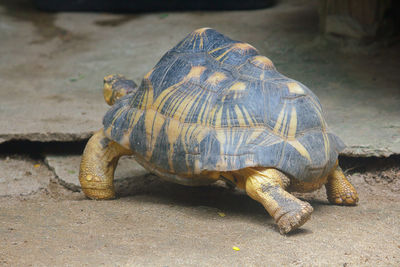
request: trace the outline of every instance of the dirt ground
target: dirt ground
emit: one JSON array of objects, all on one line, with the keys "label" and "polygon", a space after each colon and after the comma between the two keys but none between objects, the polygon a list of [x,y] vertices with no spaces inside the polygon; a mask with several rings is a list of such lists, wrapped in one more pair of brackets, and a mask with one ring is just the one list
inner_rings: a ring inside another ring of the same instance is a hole
[{"label": "dirt ground", "polygon": [[271,59],[279,72],[308,86],[319,98],[324,109],[327,122],[331,130],[339,134],[348,147],[343,153],[350,156],[388,156],[400,153],[400,74],[400,42],[395,38],[361,46],[341,39],[333,39],[320,35],[318,24],[318,0],[280,0],[273,8],[241,11],[205,12],[181,12],[133,14],[84,13],[73,12],[49,13],[35,11],[30,0],[0,0],[0,33],[1,37],[0,54],[0,144],[15,140],[25,140],[45,142],[60,141],[83,141],[102,126],[101,118],[108,108],[102,96],[102,82],[104,76],[114,73],[120,73],[140,84],[142,77],[153,67],[166,51],[174,46],[189,33],[198,28],[211,27],[233,39],[245,41],[257,48],[261,54]]},{"label": "dirt ground", "polygon": [[[136,177],[126,183],[137,186],[128,186],[118,189],[119,199],[108,201],[94,201],[85,199],[82,193],[68,190],[61,186],[54,177],[50,179],[50,183],[36,193],[25,196],[5,197],[0,198],[0,265],[7,266],[186,266],[271,266],[284,265],[307,266],[398,266],[400,262],[400,206],[400,169],[397,162],[400,158],[374,159],[375,165],[365,160],[355,166],[351,159],[343,158],[343,162],[358,169],[346,169],[350,179],[360,194],[360,204],[355,207],[341,207],[328,204],[323,189],[311,194],[296,194],[313,205],[315,211],[310,221],[290,235],[280,235],[272,219],[258,203],[252,200],[243,193],[220,184],[204,187],[187,187],[165,182],[151,175]],[[32,171],[43,177],[52,176],[43,160],[24,159],[34,167]],[[9,162],[20,157],[2,158]],[[235,252],[234,245],[241,250]]]}]

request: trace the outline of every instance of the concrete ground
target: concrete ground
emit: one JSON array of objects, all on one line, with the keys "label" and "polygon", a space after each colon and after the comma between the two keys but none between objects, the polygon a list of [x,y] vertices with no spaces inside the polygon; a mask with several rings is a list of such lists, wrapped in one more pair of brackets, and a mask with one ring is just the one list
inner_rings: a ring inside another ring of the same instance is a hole
[{"label": "concrete ground", "polygon": [[121,73],[140,83],[141,78],[151,69],[165,52],[194,29],[208,26],[226,34],[232,38],[248,42],[273,61],[280,72],[309,86],[320,99],[326,113],[328,125],[340,135],[348,146],[345,155],[372,156],[388,156],[400,153],[400,96],[399,92],[400,42],[384,42],[374,46],[362,48],[349,44],[329,41],[319,35],[316,1],[283,1],[274,8],[250,11],[159,13],[129,15],[66,13],[40,13],[30,8],[27,0],[2,1],[0,8],[1,59],[0,64],[0,143],[10,140],[23,139],[42,141],[72,141],[87,138],[95,130],[101,127],[101,119],[107,108],[102,96],[102,80],[104,76],[113,73]]},{"label": "concrete ground", "polygon": [[[78,13],[42,13],[33,9],[28,0],[0,1],[0,266],[82,266],[131,266],[135,265],[166,266],[207,266],[324,265],[343,266],[400,265],[400,178],[400,44],[395,38],[363,47],[337,39],[319,36],[316,1],[281,1],[274,8],[251,11],[156,13],[130,15]],[[166,51],[192,30],[205,26],[212,27],[235,39],[249,42],[274,62],[279,71],[309,86],[321,100],[330,127],[339,134],[348,146],[341,158],[342,165],[359,192],[360,202],[357,207],[340,207],[327,204],[324,190],[298,196],[310,202],[314,208],[313,218],[293,234],[285,236],[279,234],[272,220],[261,206],[241,192],[230,189],[222,183],[207,187],[191,188],[164,182],[149,173],[129,158],[122,159],[116,174],[116,187],[119,198],[112,201],[87,201],[80,190],[77,178],[82,141],[101,126],[101,117],[107,109],[101,94],[102,77],[111,73],[122,73],[138,82]]]}]

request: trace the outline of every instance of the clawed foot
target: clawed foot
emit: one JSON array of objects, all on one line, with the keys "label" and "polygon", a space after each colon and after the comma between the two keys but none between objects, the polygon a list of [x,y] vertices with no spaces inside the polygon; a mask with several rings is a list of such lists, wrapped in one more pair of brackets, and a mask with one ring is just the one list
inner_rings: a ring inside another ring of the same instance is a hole
[{"label": "clawed foot", "polygon": [[348,206],[356,205],[359,199],[358,195],[354,188],[345,188],[338,192],[334,192],[330,194],[328,194],[328,199],[330,203],[338,205],[350,205]]},{"label": "clawed foot", "polygon": [[120,156],[124,155],[128,155],[132,153],[131,151],[124,148],[115,142],[107,138],[104,134],[103,130],[98,130],[89,140],[83,153],[80,166],[79,179],[82,189],[82,190],[87,197],[93,199],[111,199],[115,197],[115,193],[113,184],[114,172]]},{"label": "clawed foot", "polygon": [[311,217],[311,213],[313,212],[313,208],[312,207],[309,203],[305,202],[301,202],[300,206],[302,206],[298,209],[292,210],[293,211],[286,212],[278,218],[276,220],[279,230],[281,234],[286,234],[291,231],[296,229],[301,226]]},{"label": "clawed foot", "polygon": [[104,200],[111,199],[115,198],[115,191],[112,182],[108,181],[102,181],[100,177],[91,174],[87,174],[86,170],[83,168],[81,168],[80,173],[80,181],[82,190],[86,196],[87,197],[91,199],[98,200]]},{"label": "clawed foot", "polygon": [[87,197],[91,199],[98,200],[103,200],[114,199],[115,197],[115,192],[113,188],[96,189],[94,188],[82,188],[83,191],[86,196]]},{"label": "clawed foot", "polygon": [[330,203],[338,205],[356,205],[359,199],[357,192],[351,183],[347,179],[339,166],[337,166],[329,175],[327,184],[325,185],[328,199]]}]

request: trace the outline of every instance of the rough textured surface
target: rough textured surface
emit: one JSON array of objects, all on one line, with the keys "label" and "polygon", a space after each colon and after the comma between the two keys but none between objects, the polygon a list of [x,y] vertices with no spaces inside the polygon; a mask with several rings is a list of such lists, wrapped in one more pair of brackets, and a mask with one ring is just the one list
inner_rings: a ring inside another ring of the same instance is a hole
[{"label": "rough textured surface", "polygon": [[[71,155],[48,155],[45,159],[46,164],[53,170],[61,184],[67,188],[74,191],[80,191],[80,185],[78,177],[81,156]],[[118,192],[121,193],[121,191],[132,189],[140,184],[142,186],[146,184],[146,181],[154,180],[150,177],[144,177],[150,173],[142,167],[131,157],[122,157],[119,161],[114,177],[114,184]]]},{"label": "rough textured surface", "polygon": [[38,160],[37,162],[16,157],[11,158],[7,157],[6,158],[0,157],[0,197],[9,196],[14,196],[29,195],[38,192],[39,190],[47,188],[50,180],[54,175],[42,164]]},{"label": "rough textured surface", "polygon": [[400,152],[400,103],[398,90],[400,82],[399,69],[399,45],[395,44],[379,49],[368,49],[346,46],[342,49],[340,44],[328,42],[319,36],[316,1],[283,1],[274,8],[254,11],[214,12],[190,12],[166,14],[125,15],[70,13],[38,13],[29,8],[29,2],[22,1],[3,1],[0,5],[0,33],[2,37],[0,68],[0,143],[12,139],[24,139],[44,141],[57,140],[73,140],[87,138],[91,132],[101,127],[101,119],[107,108],[101,95],[102,77],[111,73],[122,73],[138,82],[145,73],[153,67],[161,55],[194,29],[206,26],[212,27],[236,39],[248,42],[273,61],[280,72],[307,85],[316,93],[327,113],[327,120],[332,129],[340,135],[348,146],[345,155],[386,156]]},{"label": "rough textured surface", "polygon": [[[62,266],[82,266],[82,262],[89,266],[136,266],[263,266],[267,265],[318,266],[399,266],[400,234],[398,226],[400,222],[400,210],[397,204],[400,199],[398,192],[391,192],[387,186],[368,185],[359,173],[350,177],[359,192],[361,201],[358,207],[341,207],[328,205],[323,189],[314,194],[303,195],[314,207],[312,218],[301,228],[288,236],[281,236],[273,222],[262,206],[242,193],[217,186],[190,188],[161,181],[155,178],[153,183],[137,188],[120,199],[109,201],[95,201],[85,200],[82,194],[66,192],[55,184],[51,184],[47,194],[38,194],[29,198],[0,198],[0,265],[9,266],[43,265]],[[239,247],[240,251],[234,251],[233,246]]]}]

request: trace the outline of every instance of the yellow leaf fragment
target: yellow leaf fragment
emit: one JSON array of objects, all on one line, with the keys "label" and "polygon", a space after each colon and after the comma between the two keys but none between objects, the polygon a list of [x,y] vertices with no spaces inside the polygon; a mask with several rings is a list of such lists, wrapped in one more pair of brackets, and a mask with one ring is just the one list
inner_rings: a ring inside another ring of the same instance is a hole
[{"label": "yellow leaf fragment", "polygon": [[236,246],[233,246],[232,249],[236,251],[240,251],[240,248]]},{"label": "yellow leaf fragment", "polygon": [[226,214],[222,212],[218,212],[218,215],[221,217],[225,217],[226,215]]}]

